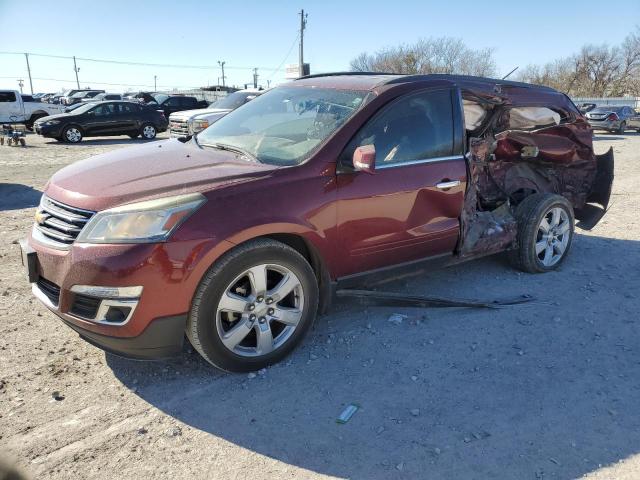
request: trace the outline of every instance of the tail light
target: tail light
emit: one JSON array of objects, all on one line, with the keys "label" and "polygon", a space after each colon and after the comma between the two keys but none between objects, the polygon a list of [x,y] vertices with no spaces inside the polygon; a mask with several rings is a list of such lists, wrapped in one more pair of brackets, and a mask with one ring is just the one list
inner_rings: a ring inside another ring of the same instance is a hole
[{"label": "tail light", "polygon": [[607,119],[611,121],[615,121],[619,120],[619,118],[617,114],[615,113],[610,113],[607,117]]}]

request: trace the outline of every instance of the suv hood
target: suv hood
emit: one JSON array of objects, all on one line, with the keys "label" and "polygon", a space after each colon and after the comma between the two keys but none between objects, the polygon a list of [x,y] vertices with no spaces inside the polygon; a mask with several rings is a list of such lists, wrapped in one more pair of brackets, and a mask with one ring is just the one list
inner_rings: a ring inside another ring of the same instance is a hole
[{"label": "suv hood", "polygon": [[95,156],[68,166],[57,172],[46,186],[45,193],[53,199],[75,207],[97,211],[129,203],[178,194],[206,191],[234,183],[249,181],[268,175],[279,167],[245,160],[235,153],[208,148],[201,148],[193,142],[183,143],[177,140],[167,140],[123,149]]},{"label": "suv hood", "polygon": [[225,114],[231,111],[230,109],[210,108],[205,109],[199,109],[189,110],[172,113],[169,118],[171,120],[185,120],[202,115],[217,114]]}]

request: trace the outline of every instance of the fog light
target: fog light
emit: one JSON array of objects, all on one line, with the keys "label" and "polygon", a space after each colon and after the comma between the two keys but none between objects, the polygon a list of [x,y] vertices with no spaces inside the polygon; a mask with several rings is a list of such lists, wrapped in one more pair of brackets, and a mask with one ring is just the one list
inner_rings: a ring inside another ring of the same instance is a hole
[{"label": "fog light", "polygon": [[131,311],[131,307],[109,307],[105,315],[104,321],[111,323],[122,323],[126,320],[129,315]]}]

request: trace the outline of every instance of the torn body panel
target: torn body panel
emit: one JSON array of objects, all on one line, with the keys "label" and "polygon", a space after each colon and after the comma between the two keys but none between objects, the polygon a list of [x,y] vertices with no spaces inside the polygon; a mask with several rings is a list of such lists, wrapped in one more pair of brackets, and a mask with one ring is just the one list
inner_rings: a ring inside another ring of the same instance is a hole
[{"label": "torn body panel", "polygon": [[[613,177],[613,156],[611,152],[600,156],[593,155],[592,129],[567,98],[559,93],[552,99],[529,100],[511,97],[502,92],[463,92],[465,120],[469,117],[467,124],[469,181],[461,219],[461,235],[457,252],[460,257],[483,255],[508,249],[516,245],[517,225],[514,214],[516,206],[526,197],[534,193],[555,193],[563,196],[571,203],[582,228],[592,228],[604,214],[608,205]],[[478,112],[479,106],[487,112],[484,117]]]}]

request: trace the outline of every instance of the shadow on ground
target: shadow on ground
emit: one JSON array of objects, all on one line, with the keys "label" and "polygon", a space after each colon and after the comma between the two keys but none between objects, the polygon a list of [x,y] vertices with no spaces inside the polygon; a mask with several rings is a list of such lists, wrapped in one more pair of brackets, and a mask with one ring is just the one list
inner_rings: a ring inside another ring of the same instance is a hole
[{"label": "shadow on ground", "polygon": [[4,183],[0,183],[0,211],[24,209],[38,206],[42,192],[31,187],[22,184]]},{"label": "shadow on ground", "polygon": [[[640,451],[640,364],[637,353],[640,337],[637,308],[640,279],[640,242],[577,235],[572,254],[559,271],[541,275],[526,275],[511,270],[503,257],[493,257],[385,285],[386,290],[477,298],[497,298],[528,293],[539,299],[534,304],[489,311],[453,309],[436,310],[369,308],[341,301],[329,315],[320,320],[308,340],[289,360],[255,377],[217,373],[191,352],[171,362],[139,363],[107,355],[107,361],[117,377],[149,403],[190,426],[250,450],[314,472],[348,478],[419,477],[446,478],[574,478]],[[362,406],[346,426],[335,423],[336,418],[349,402]],[[401,325],[390,324],[387,317],[395,310],[409,315]]]}]

